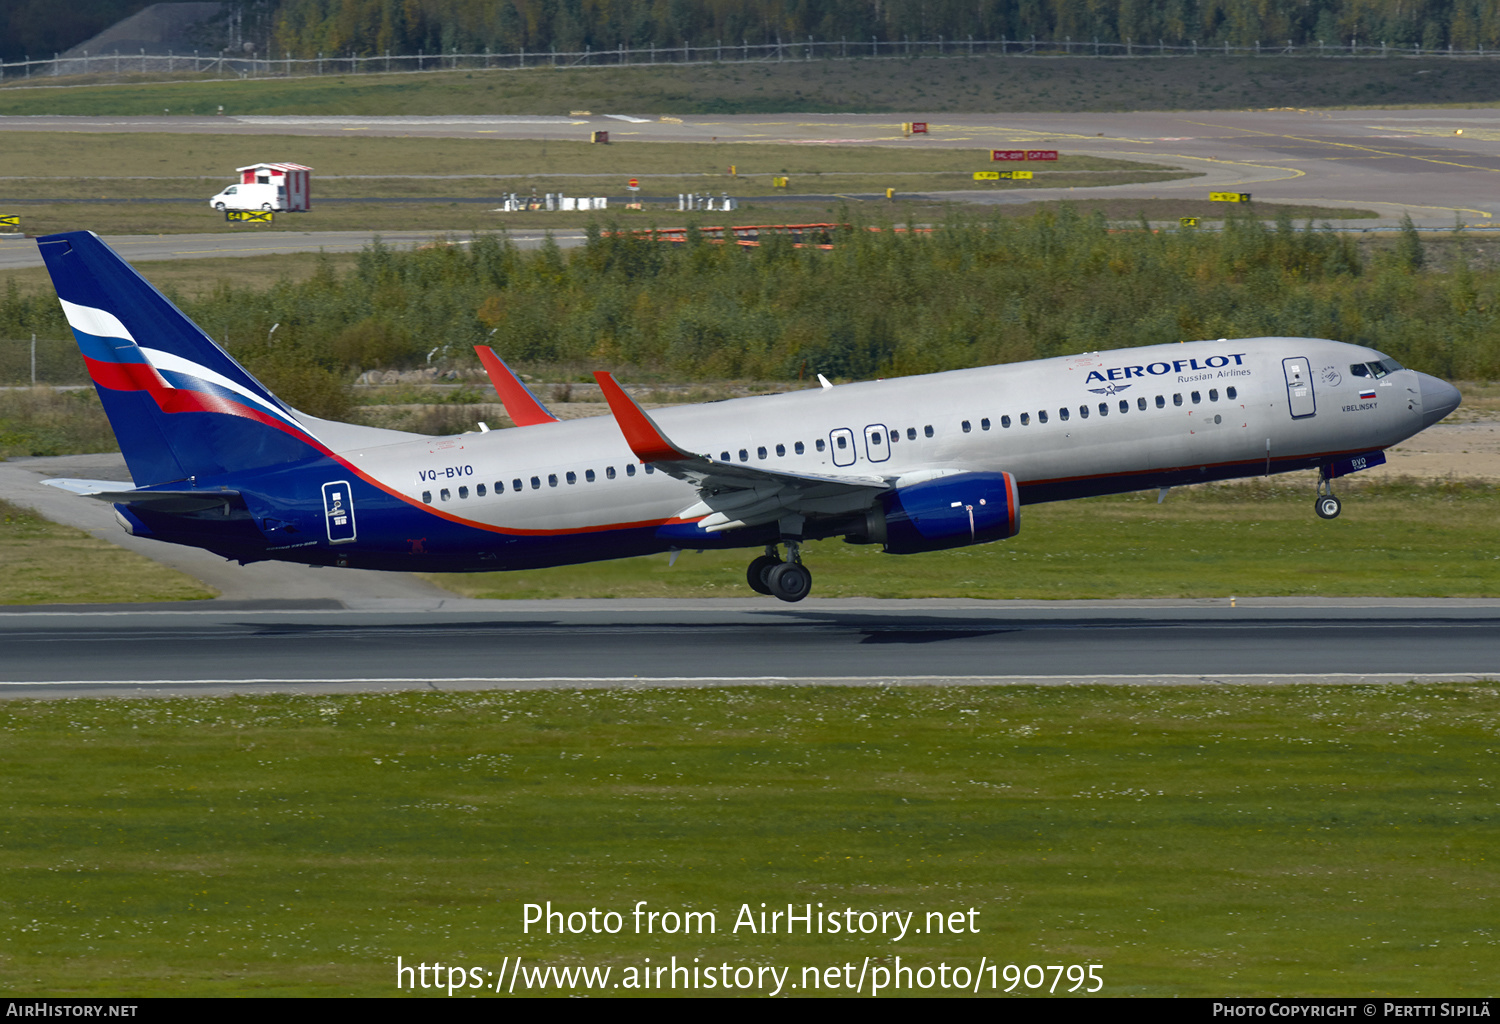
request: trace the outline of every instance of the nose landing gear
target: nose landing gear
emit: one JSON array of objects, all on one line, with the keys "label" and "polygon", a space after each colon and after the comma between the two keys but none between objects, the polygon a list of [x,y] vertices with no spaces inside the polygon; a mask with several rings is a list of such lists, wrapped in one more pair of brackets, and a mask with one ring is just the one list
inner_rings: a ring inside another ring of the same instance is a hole
[{"label": "nose landing gear", "polygon": [[1341,502],[1332,492],[1331,478],[1328,474],[1328,467],[1320,467],[1315,508],[1317,515],[1321,518],[1330,520],[1338,517],[1341,511]]}]

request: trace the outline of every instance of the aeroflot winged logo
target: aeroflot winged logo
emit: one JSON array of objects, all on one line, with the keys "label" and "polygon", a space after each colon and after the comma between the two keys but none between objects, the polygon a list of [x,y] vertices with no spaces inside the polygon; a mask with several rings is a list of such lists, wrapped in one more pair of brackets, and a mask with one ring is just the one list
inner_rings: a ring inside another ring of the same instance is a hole
[{"label": "aeroflot winged logo", "polygon": [[159,396],[162,392],[175,392],[186,400],[161,405],[168,411],[209,411],[243,415],[247,413],[258,419],[274,421],[280,427],[310,440],[303,427],[272,401],[220,373],[177,354],[139,344],[122,322],[108,311],[60,299],[66,317],[80,346],[93,381],[112,390],[143,390]]},{"label": "aeroflot winged logo", "polygon": [[1178,375],[1178,381],[1183,383],[1220,377],[1249,375],[1251,371],[1237,368],[1242,366],[1245,353],[1232,354],[1154,362],[1142,365],[1122,366],[1090,370],[1084,382],[1105,384],[1105,388],[1089,388],[1095,393],[1112,394],[1131,386],[1112,383],[1150,376]]}]

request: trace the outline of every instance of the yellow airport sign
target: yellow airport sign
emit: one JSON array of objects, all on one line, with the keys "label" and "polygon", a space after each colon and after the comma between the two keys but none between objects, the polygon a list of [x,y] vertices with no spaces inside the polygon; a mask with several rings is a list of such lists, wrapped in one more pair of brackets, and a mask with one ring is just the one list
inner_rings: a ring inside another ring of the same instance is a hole
[{"label": "yellow airport sign", "polygon": [[1000,172],[1002,176],[1014,180],[1029,180],[1033,179],[1033,172],[1029,171],[1021,171]]},{"label": "yellow airport sign", "polygon": [[14,231],[19,231],[20,227],[19,221],[20,219],[19,215],[0,215],[0,230],[7,229]]},{"label": "yellow airport sign", "polygon": [[785,188],[789,187],[789,177],[783,176],[772,176],[772,186],[776,188]]},{"label": "yellow airport sign", "polygon": [[246,211],[225,211],[226,222],[263,223],[268,224],[273,222],[273,212],[268,210],[263,211],[250,210]]},{"label": "yellow airport sign", "polygon": [[1251,193],[1214,192],[1210,194],[1210,201],[1219,202],[1230,202],[1247,203],[1251,202]]},{"label": "yellow airport sign", "polygon": [[1181,217],[1179,220],[1180,226],[1185,228],[1192,227],[1197,227],[1199,223],[1199,218],[1195,217]]},{"label": "yellow airport sign", "polygon": [[991,171],[981,171],[973,173],[973,180],[978,181],[994,180],[998,181],[1001,176],[1001,172]]}]

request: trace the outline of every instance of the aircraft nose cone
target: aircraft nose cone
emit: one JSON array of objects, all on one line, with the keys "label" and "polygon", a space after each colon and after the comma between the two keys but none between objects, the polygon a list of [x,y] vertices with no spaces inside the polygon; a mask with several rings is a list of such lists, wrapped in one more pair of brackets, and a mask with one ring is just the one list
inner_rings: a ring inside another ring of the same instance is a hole
[{"label": "aircraft nose cone", "polygon": [[1423,424],[1424,428],[1438,422],[1456,409],[1461,401],[1460,392],[1454,387],[1441,379],[1425,374],[1419,374]]}]

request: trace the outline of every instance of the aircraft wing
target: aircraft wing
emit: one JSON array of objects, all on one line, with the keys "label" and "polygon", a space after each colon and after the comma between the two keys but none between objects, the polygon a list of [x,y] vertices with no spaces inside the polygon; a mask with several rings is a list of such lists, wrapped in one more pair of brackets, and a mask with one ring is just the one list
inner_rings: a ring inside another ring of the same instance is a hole
[{"label": "aircraft wing", "polygon": [[788,472],[740,463],[728,463],[688,451],[671,441],[648,415],[606,371],[594,375],[628,444],[637,458],[674,477],[696,485],[700,500],[678,512],[677,518],[695,520],[707,533],[731,530],[798,516],[805,518],[853,513],[870,507],[878,495],[890,489],[890,480],[871,476],[830,476]]}]

